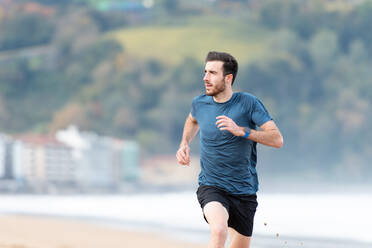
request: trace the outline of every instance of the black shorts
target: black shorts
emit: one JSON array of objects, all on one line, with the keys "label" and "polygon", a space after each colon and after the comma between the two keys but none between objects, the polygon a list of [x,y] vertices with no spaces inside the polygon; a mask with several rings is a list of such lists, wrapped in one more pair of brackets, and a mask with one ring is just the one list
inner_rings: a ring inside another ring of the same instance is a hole
[{"label": "black shorts", "polygon": [[[216,201],[221,203],[226,209],[229,215],[228,226],[231,227],[241,234],[248,237],[252,236],[254,217],[258,203],[257,202],[257,195],[235,195],[216,187],[212,186],[200,185],[196,193],[198,200],[202,209],[203,209],[206,204],[212,201]],[[204,219],[207,220],[204,215]]]}]

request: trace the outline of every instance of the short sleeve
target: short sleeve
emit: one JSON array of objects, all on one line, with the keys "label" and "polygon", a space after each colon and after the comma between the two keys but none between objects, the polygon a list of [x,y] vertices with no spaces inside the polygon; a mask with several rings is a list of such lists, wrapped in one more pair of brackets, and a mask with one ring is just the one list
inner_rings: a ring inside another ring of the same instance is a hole
[{"label": "short sleeve", "polygon": [[196,105],[195,107],[196,103],[195,97],[192,102],[191,108],[190,112],[193,118],[197,117],[196,116]]},{"label": "short sleeve", "polygon": [[272,118],[271,116],[266,109],[263,104],[259,99],[255,97],[253,105],[252,114],[252,120],[258,127],[262,125],[268,121],[272,120]]}]

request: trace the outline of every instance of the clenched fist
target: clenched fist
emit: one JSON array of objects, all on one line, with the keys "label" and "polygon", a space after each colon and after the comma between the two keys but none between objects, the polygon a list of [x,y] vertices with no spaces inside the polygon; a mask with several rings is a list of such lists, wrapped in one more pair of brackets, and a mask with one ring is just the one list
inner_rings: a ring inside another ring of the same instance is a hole
[{"label": "clenched fist", "polygon": [[181,145],[176,154],[176,158],[177,158],[179,164],[184,165],[189,165],[190,161],[190,157],[189,153],[190,149],[188,145]]},{"label": "clenched fist", "polygon": [[217,116],[216,119],[217,119],[216,124],[218,128],[222,131],[222,130],[226,130],[232,133],[233,135],[238,136],[244,136],[245,132],[243,127],[238,126],[231,118],[221,115],[223,116]]}]

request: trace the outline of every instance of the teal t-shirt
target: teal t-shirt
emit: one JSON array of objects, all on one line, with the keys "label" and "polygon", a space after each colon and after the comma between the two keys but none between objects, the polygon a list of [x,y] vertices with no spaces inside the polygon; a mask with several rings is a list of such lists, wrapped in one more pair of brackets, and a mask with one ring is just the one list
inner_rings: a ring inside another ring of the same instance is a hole
[{"label": "teal t-shirt", "polygon": [[199,126],[200,146],[200,155],[201,171],[199,175],[199,185],[206,185],[215,186],[225,190],[233,194],[255,194],[258,190],[258,181],[256,169],[255,170],[257,159],[256,142],[242,137],[235,136],[228,131],[222,131],[217,128],[216,121],[217,116],[224,115],[232,119],[237,125],[254,129],[259,126],[272,119],[272,118],[262,103],[258,98],[248,93],[242,92],[235,92],[227,102],[221,103],[215,102],[212,96],[202,95],[195,97],[192,102],[191,114],[197,121]]}]

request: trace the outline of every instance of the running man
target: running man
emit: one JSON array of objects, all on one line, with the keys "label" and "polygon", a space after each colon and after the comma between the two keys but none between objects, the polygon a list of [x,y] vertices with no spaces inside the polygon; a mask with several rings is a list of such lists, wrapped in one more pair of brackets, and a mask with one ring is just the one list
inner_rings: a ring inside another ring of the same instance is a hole
[{"label": "running man", "polygon": [[204,217],[210,227],[210,239],[208,248],[223,248],[226,241],[228,232],[230,236],[230,248],[249,248],[253,227],[253,222],[257,204],[258,179],[255,167],[257,162],[256,143],[279,148],[283,145],[283,138],[272,118],[260,100],[251,94],[243,92],[233,92],[232,87],[238,71],[238,64],[235,58],[227,53],[209,52],[206,58],[205,72],[203,80],[205,85],[206,94],[193,98],[191,112],[186,119],[181,143],[176,155],[179,165],[190,165],[190,151],[189,144],[200,129],[200,157],[201,171],[199,175],[199,187],[197,191],[197,197],[203,211]]}]

